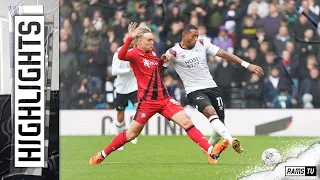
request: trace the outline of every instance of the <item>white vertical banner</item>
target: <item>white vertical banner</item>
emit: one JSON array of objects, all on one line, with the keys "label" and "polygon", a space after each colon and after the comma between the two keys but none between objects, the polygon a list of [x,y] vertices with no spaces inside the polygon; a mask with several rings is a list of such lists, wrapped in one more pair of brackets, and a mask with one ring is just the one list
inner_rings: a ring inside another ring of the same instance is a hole
[{"label": "white vertical banner", "polygon": [[14,39],[15,43],[14,50],[14,75],[15,79],[14,90],[15,99],[14,97],[15,108],[14,123],[15,129],[14,133],[15,139],[15,167],[44,167],[44,142],[45,96],[44,50],[44,16],[15,16],[14,27]]}]

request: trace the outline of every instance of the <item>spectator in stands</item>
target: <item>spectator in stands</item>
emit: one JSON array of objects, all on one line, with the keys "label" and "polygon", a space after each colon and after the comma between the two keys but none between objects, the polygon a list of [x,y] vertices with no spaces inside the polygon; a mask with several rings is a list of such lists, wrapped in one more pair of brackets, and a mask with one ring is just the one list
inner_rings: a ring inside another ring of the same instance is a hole
[{"label": "spectator in stands", "polygon": [[199,33],[199,37],[197,38],[202,39],[209,41],[210,42],[211,42],[212,38],[207,35],[207,28],[203,25],[202,25],[198,27]]},{"label": "spectator in stands", "polygon": [[272,39],[277,35],[280,24],[280,21],[285,18],[278,12],[275,4],[274,3],[270,3],[269,6],[269,15],[264,18],[263,21],[263,28],[265,33],[265,37],[268,41]]},{"label": "spectator in stands", "polygon": [[91,95],[87,100],[86,98],[87,103],[86,101],[86,108],[91,109],[97,109],[97,104],[98,106],[101,102],[102,104],[102,100],[100,96],[100,90],[94,89]]},{"label": "spectator in stands", "polygon": [[285,49],[282,53],[282,62],[283,66],[279,66],[281,67],[280,70],[281,71],[280,76],[282,76],[284,78],[288,78],[286,73],[285,71],[285,69],[290,77],[291,78],[298,78],[297,64],[293,62],[292,62],[290,58],[291,58],[290,52],[286,50]]},{"label": "spectator in stands", "polygon": [[156,32],[157,31],[152,30],[152,33],[154,37],[154,46],[156,50],[157,56],[159,56],[159,57],[163,54],[165,53],[165,45],[163,41],[161,40],[159,36]]},{"label": "spectator in stands", "polygon": [[276,67],[276,64],[274,60],[275,60],[275,57],[273,51],[268,51],[265,56],[265,64],[262,66],[264,71],[264,76],[267,77],[270,75],[271,75],[272,69],[275,65]]},{"label": "spectator in stands", "polygon": [[246,83],[244,91],[244,96],[246,100],[246,108],[262,108],[263,102],[263,87],[260,81],[260,80],[259,76],[255,74],[251,74],[251,76],[250,80]]},{"label": "spectator in stands", "polygon": [[88,52],[84,53],[83,58],[80,64],[82,72],[89,73],[93,76],[95,76],[100,77],[103,81],[107,62],[106,58],[106,54],[102,52],[99,48],[99,40],[97,39],[91,39],[89,40],[88,41]]},{"label": "spectator in stands", "polygon": [[120,19],[120,23],[114,26],[115,38],[118,39],[122,39],[124,35],[127,31],[127,29],[129,18],[129,14],[125,12],[125,13],[122,14],[122,18]]},{"label": "spectator in stands", "polygon": [[256,0],[252,1],[249,5],[247,9],[247,14],[250,15],[252,14],[252,9],[255,8],[257,9],[258,14],[260,18],[264,18],[268,16],[269,14],[269,10],[268,3],[264,2],[266,1],[260,0]]},{"label": "spectator in stands", "polygon": [[69,36],[71,35],[68,33],[69,30],[65,28],[61,28],[60,31],[60,41],[65,41],[67,43],[69,51],[72,52],[76,51],[75,50],[76,44],[74,37],[73,39],[73,36]]},{"label": "spectator in stands", "polygon": [[295,1],[293,0],[289,0],[287,4],[287,7],[285,11],[284,16],[286,20],[288,23],[288,27],[289,33],[291,37],[294,37],[294,27],[298,20],[299,15],[295,8]]},{"label": "spectator in stands", "polygon": [[202,4],[201,0],[192,0],[192,3],[189,3],[186,8],[184,12],[184,14],[188,17],[197,16],[199,18],[199,22],[202,24],[204,21],[205,23],[205,18],[207,14],[207,9],[205,5],[203,4]]},{"label": "spectator in stands", "polygon": [[248,62],[261,66],[263,63],[264,59],[262,57],[258,57],[257,49],[253,47],[250,47],[248,50],[248,59],[247,57]]},{"label": "spectator in stands", "polygon": [[233,64],[229,63],[227,60],[223,59],[222,59],[215,72],[215,80],[220,90],[221,95],[223,100],[224,100],[224,104],[226,108],[229,108],[231,104],[230,94],[231,84],[233,82],[234,68]]},{"label": "spectator in stands", "polygon": [[246,1],[241,1],[244,3],[240,3],[240,0],[231,0],[233,1],[228,1],[229,5],[229,7],[228,11],[226,11],[224,15],[225,25],[229,34],[235,45],[235,46],[239,46],[239,43],[237,39],[241,39],[242,26],[241,22],[244,17],[246,14],[246,5],[244,2]]},{"label": "spectator in stands", "polygon": [[71,8],[65,3],[65,0],[59,0],[59,11],[60,15],[63,19],[68,18],[71,12]]},{"label": "spectator in stands", "polygon": [[301,2],[301,6],[300,9],[301,9],[310,17],[317,23],[319,23],[319,18],[320,10],[318,4],[317,6],[314,0],[304,0]]},{"label": "spectator in stands", "polygon": [[304,33],[304,38],[297,43],[297,50],[300,55],[300,57],[306,57],[310,54],[316,54],[317,56],[319,48],[319,44],[309,43],[315,40],[314,35],[314,31],[311,29],[307,29]]},{"label": "spectator in stands", "polygon": [[[109,28],[107,31],[107,37],[106,35],[102,42],[102,46],[100,48],[103,52],[108,53],[108,49],[109,49],[112,43],[122,44],[122,39],[116,37],[114,28]],[[111,55],[112,57],[112,54]]]},{"label": "spectator in stands", "polygon": [[165,73],[163,77],[163,80],[164,84],[168,90],[169,95],[175,99],[177,99],[176,97],[177,93],[176,95],[177,85],[176,87],[177,83],[176,81],[175,81],[170,73]]},{"label": "spectator in stands", "polygon": [[244,21],[244,26],[242,30],[242,38],[246,38],[252,40],[254,40],[256,37],[256,29],[254,25],[254,21],[252,17],[250,16],[246,16],[244,20],[245,22]]},{"label": "spectator in stands", "polygon": [[210,55],[208,57],[208,65],[210,73],[212,75],[213,79],[217,78],[215,76],[215,72],[219,64],[216,60],[215,58],[217,57]]},{"label": "spectator in stands", "polygon": [[161,26],[162,28],[160,32],[164,31],[163,30],[164,22],[164,10],[162,6],[157,6],[155,10],[155,14],[153,14],[152,18],[151,23],[157,26],[157,27]]},{"label": "spectator in stands", "polygon": [[182,27],[180,26],[180,22],[176,21],[177,22],[173,22],[171,26],[171,30],[168,34],[166,38],[166,42],[165,49],[166,50],[175,45],[175,44],[180,42],[181,41],[182,31]]},{"label": "spectator in stands", "polygon": [[311,70],[315,68],[319,69],[319,64],[315,56],[311,54],[311,55],[308,56],[306,61],[301,61],[300,70],[301,75],[300,79],[304,80],[305,78],[309,77],[310,73]]},{"label": "spectator in stands", "polygon": [[290,85],[287,81],[287,80],[279,76],[280,75],[280,71],[278,67],[276,66],[275,65],[272,69],[271,74],[265,79],[264,86],[264,96],[265,106],[267,107],[271,107],[271,103],[275,97],[279,94],[281,86],[282,87],[289,87]]},{"label": "spectator in stands", "polygon": [[218,36],[214,38],[212,43],[224,50],[230,52],[228,53],[233,53],[234,51],[234,49],[233,44],[234,46],[233,40],[229,37],[227,35],[227,30],[225,26],[220,26],[219,31],[220,29],[219,34]]},{"label": "spectator in stands", "polygon": [[308,29],[312,29],[312,27],[308,22],[308,20],[306,16],[305,15],[301,15],[299,16],[299,20],[298,22],[294,24],[294,36],[296,39],[303,40],[305,31]]},{"label": "spectator in stands", "polygon": [[298,62],[299,58],[298,54],[295,50],[295,45],[293,41],[292,40],[288,40],[290,41],[287,41],[285,46],[285,50],[289,51],[291,55],[291,60],[295,63],[300,63]]},{"label": "spectator in stands", "polygon": [[226,3],[222,0],[209,0],[211,1],[207,1],[208,12],[207,18],[207,22],[206,22],[208,30],[208,34],[210,37],[214,37],[218,34],[219,30],[219,27],[224,24],[223,14],[225,10],[226,7],[227,9]]},{"label": "spectator in stands", "polygon": [[173,7],[177,6],[180,10],[180,12],[179,12],[181,16],[185,15],[183,13],[185,10],[187,6],[187,3],[185,1],[179,0],[172,0],[168,5],[168,7],[167,5],[169,11],[173,9]]},{"label": "spectator in stands", "polygon": [[[81,23],[78,12],[74,11],[72,11],[70,17],[71,15],[71,19],[72,33],[74,34],[76,41],[77,46],[80,43],[81,37],[83,33],[83,30],[81,26],[83,25],[81,25],[82,21]],[[78,47],[79,49],[79,46]]]},{"label": "spectator in stands", "polygon": [[107,28],[107,26],[104,20],[102,19],[101,12],[100,10],[95,10],[92,18],[93,19],[92,22],[94,28],[96,32],[97,32],[101,35],[105,33]]},{"label": "spectator in stands", "polygon": [[279,28],[279,32],[278,34],[273,41],[273,48],[277,54],[278,56],[282,55],[283,50],[285,50],[286,44],[287,41],[291,40],[291,39],[288,32],[288,28],[286,26],[282,26]]},{"label": "spectator in stands", "polygon": [[277,95],[273,100],[271,104],[271,107],[274,108],[280,108],[284,109],[288,108],[292,108],[295,103],[296,105],[296,101],[289,93],[289,91],[287,87],[284,87],[280,88],[280,94]]},{"label": "spectator in stands", "polygon": [[[269,43],[265,41],[261,42],[263,43],[256,45],[259,47],[258,52],[258,59],[265,59],[265,57],[267,53],[269,50]],[[265,60],[263,60],[262,64],[265,64]],[[254,45],[253,47],[255,47]]]},{"label": "spectator in stands", "polygon": [[249,46],[250,44],[248,39],[244,38],[242,40],[241,38],[240,49],[239,47],[235,54],[239,57],[243,59],[247,59],[248,58],[248,54]]},{"label": "spectator in stands", "polygon": [[80,74],[80,80],[79,80],[75,83],[71,89],[71,92],[70,97],[72,101],[72,103],[71,103],[74,108],[79,108],[81,107],[86,108],[86,100],[89,96],[87,84],[88,83],[88,79],[86,75],[82,74],[81,76]]},{"label": "spectator in stands", "polygon": [[67,89],[70,89],[73,84],[72,83],[76,80],[77,76],[77,73],[79,69],[78,62],[78,60],[76,56],[72,51],[68,50],[68,46],[66,42],[65,41],[61,41],[60,44],[60,57],[59,55],[60,62],[59,73],[60,78],[60,82],[61,86]]},{"label": "spectator in stands", "polygon": [[[90,20],[87,16],[85,19],[84,17],[83,24],[83,33],[81,37],[80,49],[80,53],[81,52],[83,53],[88,52],[88,40],[92,38],[94,35],[94,28],[90,21]],[[60,32],[61,34],[61,29]]]},{"label": "spectator in stands", "polygon": [[124,8],[125,7],[119,6],[115,8],[117,9],[116,10],[114,16],[111,18],[109,18],[109,21],[105,21],[109,28],[110,27],[114,27],[120,24],[123,14],[125,13]]},{"label": "spectator in stands", "polygon": [[132,17],[132,21],[138,23],[138,26],[143,25],[149,26],[151,23],[151,18],[149,13],[147,9],[147,3],[140,3],[139,7],[137,11],[139,12],[137,13]]},{"label": "spectator in stands", "polygon": [[160,36],[164,38],[166,37],[168,31],[169,32],[171,29],[171,25],[175,22],[184,22],[186,21],[185,17],[181,15],[179,6],[173,6],[170,12],[166,15],[165,20],[163,33]]},{"label": "spectator in stands", "polygon": [[258,6],[252,6],[251,10],[251,14],[247,14],[253,18],[255,27],[260,29],[261,28],[263,27],[263,23],[262,20],[263,18],[259,16],[258,11]]},{"label": "spectator in stands", "polygon": [[315,109],[316,108],[320,108],[320,85],[319,70],[315,68],[314,67],[311,71],[310,69],[310,77],[306,78],[302,83],[300,93],[300,95],[301,99],[303,95],[306,94],[311,94],[313,98],[312,103]]}]

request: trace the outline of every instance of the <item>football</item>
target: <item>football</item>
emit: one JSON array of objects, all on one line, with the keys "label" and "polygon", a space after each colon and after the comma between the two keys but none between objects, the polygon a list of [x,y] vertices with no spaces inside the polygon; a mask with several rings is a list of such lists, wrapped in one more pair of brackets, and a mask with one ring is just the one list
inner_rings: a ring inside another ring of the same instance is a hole
[{"label": "football", "polygon": [[274,165],[280,162],[281,162],[282,158],[281,154],[278,150],[273,148],[268,148],[270,149],[266,149],[262,154],[262,160],[265,165]]}]

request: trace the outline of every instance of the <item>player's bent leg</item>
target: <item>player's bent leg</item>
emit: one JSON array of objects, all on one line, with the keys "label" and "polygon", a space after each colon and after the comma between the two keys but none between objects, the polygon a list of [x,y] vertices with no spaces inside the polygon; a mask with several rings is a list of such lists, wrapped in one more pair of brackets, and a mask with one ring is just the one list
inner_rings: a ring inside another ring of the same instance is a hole
[{"label": "player's bent leg", "polygon": [[216,112],[213,106],[208,106],[204,108],[204,113],[205,115],[208,119],[213,128],[214,131],[216,132],[225,139],[227,139],[230,144],[232,145],[232,140],[233,140],[231,135],[230,134],[227,130],[224,124],[220,121],[219,117]]},{"label": "player's bent leg", "polygon": [[136,138],[141,132],[144,126],[144,124],[139,123],[136,121],[132,121],[132,122],[129,128],[126,132],[126,136],[128,141],[130,141]]},{"label": "player's bent leg", "polygon": [[216,162],[216,160],[212,158],[211,157],[209,154],[211,154],[213,147],[214,146],[211,146],[201,132],[194,126],[192,122],[184,111],[183,110],[178,112],[172,116],[171,120],[177,124],[185,130],[190,138],[201,147],[209,156],[210,161],[208,162],[211,164],[215,164]]},{"label": "player's bent leg", "polygon": [[142,130],[144,126],[144,124],[141,124],[135,121],[133,121],[130,126],[130,128],[126,131],[122,132],[116,136],[112,142],[102,151],[97,153],[97,154],[90,158],[89,163],[90,164],[99,164],[111,153],[121,147],[125,144],[138,136]]},{"label": "player's bent leg", "polygon": [[208,162],[211,164],[215,164],[217,163],[217,159],[222,151],[227,147],[228,143],[228,141],[220,143],[221,144],[214,146],[216,147],[211,146],[201,132],[195,127],[190,119],[189,119],[184,111],[180,111],[170,118],[177,124],[183,128],[184,128],[190,138],[202,148],[206,154],[208,158]]},{"label": "player's bent leg", "polygon": [[209,121],[212,126],[214,130],[214,131],[212,134],[212,135],[209,140],[209,143],[217,143],[219,139],[218,139],[216,134],[214,132],[216,132],[225,139],[229,141],[227,142],[233,147],[235,151],[239,153],[243,152],[243,149],[241,145],[239,140],[235,138],[232,138],[232,137],[225,126],[220,120],[213,106],[207,106],[204,110],[204,114],[208,117]]},{"label": "player's bent leg", "polygon": [[124,110],[122,111],[117,111],[117,121],[115,122],[116,132],[118,134],[124,131],[125,131],[125,127],[124,118],[125,112]]}]

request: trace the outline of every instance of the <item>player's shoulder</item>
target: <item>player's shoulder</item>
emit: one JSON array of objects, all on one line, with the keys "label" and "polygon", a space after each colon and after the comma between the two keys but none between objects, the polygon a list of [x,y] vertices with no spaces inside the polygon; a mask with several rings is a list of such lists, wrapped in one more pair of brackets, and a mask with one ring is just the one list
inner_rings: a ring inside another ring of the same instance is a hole
[{"label": "player's shoulder", "polygon": [[180,46],[181,45],[177,44],[172,47],[168,49],[168,52],[175,57],[177,57],[177,55],[181,48],[179,48]]},{"label": "player's shoulder", "polygon": [[196,45],[200,46],[204,46],[203,47],[211,43],[209,40],[204,38],[205,39],[200,38],[202,39],[199,38],[197,41]]}]

